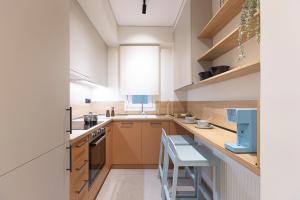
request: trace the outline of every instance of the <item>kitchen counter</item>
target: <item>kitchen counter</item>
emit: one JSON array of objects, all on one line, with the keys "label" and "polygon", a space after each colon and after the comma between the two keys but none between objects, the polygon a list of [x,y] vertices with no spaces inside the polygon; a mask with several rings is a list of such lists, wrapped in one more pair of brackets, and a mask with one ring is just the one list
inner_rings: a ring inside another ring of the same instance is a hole
[{"label": "kitchen counter", "polygon": [[260,175],[260,170],[257,166],[257,155],[256,153],[252,154],[249,153],[237,154],[225,149],[224,145],[226,142],[230,142],[234,143],[237,141],[237,137],[236,133],[231,132],[221,128],[215,127],[212,129],[200,129],[195,127],[196,124],[188,124],[184,123],[183,119],[173,118],[174,122],[176,123],[187,130],[191,133],[196,137],[200,139],[203,143],[211,149],[216,149],[227,156],[236,161],[257,175]]},{"label": "kitchen counter", "polygon": [[[100,123],[96,126],[90,129],[86,130],[73,130],[73,132],[70,136],[70,141],[71,143],[75,142],[91,133],[97,129],[101,127],[105,127],[106,126],[113,121],[152,121],[156,120],[163,121],[173,121],[177,124],[184,128],[191,133],[196,137],[204,144],[208,147],[213,150],[217,150],[221,153],[224,154],[242,165],[257,175],[260,175],[260,170],[257,166],[257,154],[237,154],[225,149],[224,144],[227,142],[231,142],[235,143],[237,139],[237,135],[234,133],[221,128],[215,127],[212,129],[199,129],[195,127],[195,124],[188,124],[184,123],[183,119],[176,118],[166,115],[117,115],[119,116],[112,117],[98,116],[98,120]],[[83,120],[82,118],[77,120]]]},{"label": "kitchen counter", "polygon": [[[99,124],[87,130],[72,130],[72,134],[70,136],[70,142],[73,143],[77,141],[86,136],[94,131],[99,128],[104,127],[113,121],[156,121],[154,120],[163,121],[168,121],[173,120],[173,118],[167,115],[119,115],[112,117],[107,117],[100,115],[98,117]],[[82,121],[83,123],[83,118],[80,118],[78,119],[72,121]]]}]

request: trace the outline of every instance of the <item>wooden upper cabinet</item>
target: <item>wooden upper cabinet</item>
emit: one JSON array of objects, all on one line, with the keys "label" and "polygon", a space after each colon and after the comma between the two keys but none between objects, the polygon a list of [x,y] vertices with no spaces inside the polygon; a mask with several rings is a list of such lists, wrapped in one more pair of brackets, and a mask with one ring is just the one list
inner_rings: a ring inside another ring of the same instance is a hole
[{"label": "wooden upper cabinet", "polygon": [[142,122],[142,134],[141,138],[142,158],[142,164],[158,164],[159,154],[160,148],[160,144],[162,129],[163,128],[165,129],[168,134],[170,129],[169,126],[169,121],[153,121],[151,122]]},{"label": "wooden upper cabinet", "polygon": [[113,134],[113,164],[121,165],[122,164],[141,164],[141,123],[139,122],[129,121],[123,122],[114,122],[113,129],[114,133]]}]

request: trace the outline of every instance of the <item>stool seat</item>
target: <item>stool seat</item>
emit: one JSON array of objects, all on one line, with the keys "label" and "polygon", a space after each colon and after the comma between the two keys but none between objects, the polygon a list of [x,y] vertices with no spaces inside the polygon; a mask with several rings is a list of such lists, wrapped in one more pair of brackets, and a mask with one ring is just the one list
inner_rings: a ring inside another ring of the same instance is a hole
[{"label": "stool seat", "polygon": [[184,145],[180,146],[176,146],[176,151],[177,157],[180,162],[184,162],[186,165],[199,166],[209,166],[209,161],[203,156],[197,150],[194,146],[188,145]]},{"label": "stool seat", "polygon": [[172,140],[175,145],[188,145],[193,144],[195,143],[193,139],[189,136],[185,135],[169,135],[168,137]]}]

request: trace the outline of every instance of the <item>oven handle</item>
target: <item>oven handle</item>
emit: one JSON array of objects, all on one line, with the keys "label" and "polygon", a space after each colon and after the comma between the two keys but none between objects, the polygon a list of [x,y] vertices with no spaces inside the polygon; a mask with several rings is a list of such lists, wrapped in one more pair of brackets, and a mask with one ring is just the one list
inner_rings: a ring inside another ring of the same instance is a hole
[{"label": "oven handle", "polygon": [[95,142],[90,143],[91,146],[96,146],[106,138],[106,135],[103,135],[102,137]]}]

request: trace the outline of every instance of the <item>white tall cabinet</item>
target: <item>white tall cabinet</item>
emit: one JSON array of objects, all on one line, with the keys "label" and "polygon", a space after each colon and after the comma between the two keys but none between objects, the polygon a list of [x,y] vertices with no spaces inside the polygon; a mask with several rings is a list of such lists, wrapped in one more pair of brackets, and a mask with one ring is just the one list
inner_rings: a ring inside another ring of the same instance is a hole
[{"label": "white tall cabinet", "polygon": [[198,35],[209,19],[212,15],[211,8],[211,1],[203,0],[187,0],[183,8],[174,30],[174,88],[177,89],[199,81],[198,73],[203,70],[201,65],[197,61],[200,56],[207,50],[211,44],[211,41],[204,41],[198,40]]},{"label": "white tall cabinet", "polygon": [[68,160],[66,148],[69,136],[66,132],[66,125],[69,119],[66,109],[69,104],[69,0],[28,0],[24,1],[12,0],[2,0],[0,4],[0,66],[1,70],[0,77],[0,108],[1,112],[0,119],[0,125],[1,129],[0,136],[0,200],[17,200],[21,199],[40,200],[63,200],[68,199],[68,172],[66,171]]}]

